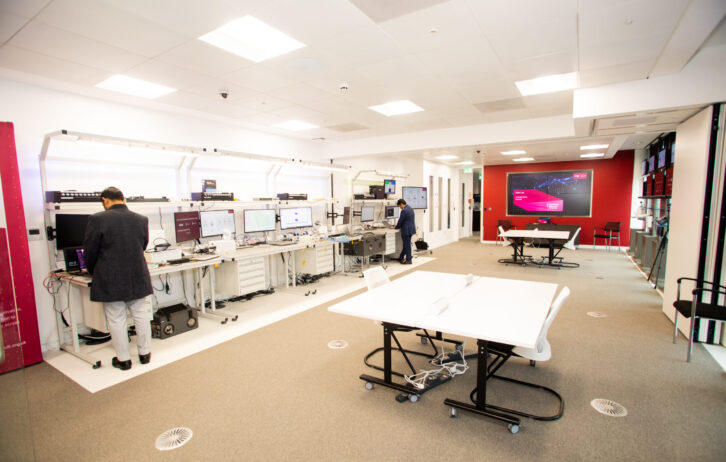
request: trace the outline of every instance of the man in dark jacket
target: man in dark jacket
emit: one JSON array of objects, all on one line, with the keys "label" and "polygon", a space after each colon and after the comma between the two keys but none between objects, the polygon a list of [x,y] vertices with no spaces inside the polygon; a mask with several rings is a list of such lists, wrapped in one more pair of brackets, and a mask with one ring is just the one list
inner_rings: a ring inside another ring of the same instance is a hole
[{"label": "man in dark jacket", "polygon": [[396,225],[396,230],[400,228],[403,248],[398,260],[403,264],[412,264],[412,259],[411,238],[416,233],[415,218],[414,210],[408,205],[404,199],[398,199],[397,204],[401,210],[399,219]]},{"label": "man in dark jacket", "polygon": [[127,330],[127,307],[133,317],[136,330],[137,347],[140,361],[143,365],[150,361],[151,333],[150,321],[152,314],[151,301],[149,295],[153,293],[149,272],[144,256],[144,250],[148,243],[148,218],[130,211],[126,206],[123,193],[116,187],[108,187],[100,194],[105,211],[89,216],[84,242],[84,254],[88,272],[93,276],[90,295],[92,301],[103,302],[104,309],[112,340],[117,356],[112,359],[112,366],[126,371],[131,368],[131,363]]}]

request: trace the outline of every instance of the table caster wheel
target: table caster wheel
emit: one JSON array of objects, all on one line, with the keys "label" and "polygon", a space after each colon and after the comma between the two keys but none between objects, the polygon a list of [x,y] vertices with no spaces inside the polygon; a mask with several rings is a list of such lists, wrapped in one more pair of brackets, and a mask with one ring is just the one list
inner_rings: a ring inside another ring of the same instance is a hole
[{"label": "table caster wheel", "polygon": [[419,401],[420,397],[420,395],[416,394],[412,394],[408,396],[410,397],[409,398],[410,402],[415,403]]},{"label": "table caster wheel", "polygon": [[97,361],[96,363],[92,365],[92,368],[95,369],[99,369],[101,366],[101,361]]},{"label": "table caster wheel", "polygon": [[421,337],[420,340],[421,344],[425,344],[424,345],[428,343],[428,338],[426,337]]},{"label": "table caster wheel", "polygon": [[234,315],[234,317],[232,317],[232,321],[237,321],[238,319],[238,315]]},{"label": "table caster wheel", "polygon": [[461,344],[457,344],[455,348],[458,351],[463,351],[463,345]]},{"label": "table caster wheel", "polygon": [[509,431],[513,434],[519,433],[518,432],[520,427],[518,426],[520,425],[513,424],[509,424],[508,427]]},{"label": "table caster wheel", "polygon": [[222,326],[223,325],[227,323],[228,319],[226,318],[222,321],[221,322]]},{"label": "table caster wheel", "polygon": [[368,390],[372,390],[374,388],[374,384],[370,382],[365,382],[365,388]]},{"label": "table caster wheel", "polygon": [[450,409],[450,417],[452,418],[456,418],[457,416],[457,412],[456,408],[452,407]]}]

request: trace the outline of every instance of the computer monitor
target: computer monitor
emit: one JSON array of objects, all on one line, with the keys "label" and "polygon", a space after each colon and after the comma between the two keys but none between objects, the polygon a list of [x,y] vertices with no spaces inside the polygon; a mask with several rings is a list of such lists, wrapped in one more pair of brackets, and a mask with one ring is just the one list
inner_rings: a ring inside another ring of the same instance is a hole
[{"label": "computer monitor", "polygon": [[61,250],[68,248],[79,247],[83,246],[87,223],[90,215],[86,214],[56,214],[55,220],[56,226],[56,249]]},{"label": "computer monitor", "polygon": [[664,148],[658,152],[657,159],[657,168],[660,169],[665,167],[666,163],[666,149]]},{"label": "computer monitor", "polygon": [[85,271],[87,268],[84,256],[84,250],[81,248],[67,248],[63,249],[65,265],[67,272],[76,271]]},{"label": "computer monitor", "polygon": [[375,207],[373,206],[363,206],[361,209],[361,222],[369,222],[374,221],[374,215]]},{"label": "computer monitor", "polygon": [[271,231],[276,231],[276,213],[274,209],[251,209],[249,210],[244,210],[244,232],[249,233]]},{"label": "computer monitor", "polygon": [[280,228],[284,230],[287,229],[310,227],[312,226],[312,208],[308,207],[301,207],[299,208],[284,208],[279,210],[280,218]]},{"label": "computer monitor", "polygon": [[195,211],[189,212],[175,212],[174,217],[175,235],[177,243],[195,240],[200,238],[200,219],[199,212]]},{"label": "computer monitor", "polygon": [[397,206],[386,206],[385,209],[385,218],[388,219],[398,219],[400,215],[400,208]]},{"label": "computer monitor", "polygon": [[233,234],[236,232],[234,210],[224,210],[204,211],[200,212],[201,232],[201,237],[208,237],[222,235],[226,232]]},{"label": "computer monitor", "polygon": [[384,180],[384,193],[387,194],[395,194],[396,182],[397,181],[390,179],[392,180]]},{"label": "computer monitor", "polygon": [[654,171],[655,169],[655,163],[656,157],[655,155],[648,157],[648,173],[650,173]]}]

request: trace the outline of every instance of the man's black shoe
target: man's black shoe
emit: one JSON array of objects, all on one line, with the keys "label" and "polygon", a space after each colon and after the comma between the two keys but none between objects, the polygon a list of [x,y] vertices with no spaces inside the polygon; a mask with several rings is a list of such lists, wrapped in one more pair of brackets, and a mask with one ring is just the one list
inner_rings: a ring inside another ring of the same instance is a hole
[{"label": "man's black shoe", "polygon": [[397,261],[402,264],[404,263],[405,259],[403,258],[398,258]]},{"label": "man's black shoe", "polygon": [[151,354],[152,353],[148,353],[144,355],[139,355],[139,359],[141,364],[147,364],[150,362]]},{"label": "man's black shoe", "polygon": [[113,357],[112,362],[113,367],[123,370],[128,370],[130,369],[132,365],[131,360],[121,361],[119,361],[117,357]]},{"label": "man's black shoe", "polygon": [[406,265],[410,265],[413,263],[410,261],[405,261],[407,262],[403,262],[402,264]]}]

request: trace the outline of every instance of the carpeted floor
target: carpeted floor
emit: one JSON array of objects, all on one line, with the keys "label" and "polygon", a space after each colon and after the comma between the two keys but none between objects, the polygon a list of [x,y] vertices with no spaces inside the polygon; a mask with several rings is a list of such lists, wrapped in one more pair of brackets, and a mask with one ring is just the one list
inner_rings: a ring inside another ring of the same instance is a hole
[{"label": "carpeted floor", "polygon": [[[25,370],[35,457],[40,461],[205,460],[485,460],[508,461],[537,460],[722,460],[726,451],[726,376],[699,344],[695,348],[692,363],[685,363],[687,343],[681,336],[677,345],[672,344],[672,325],[661,312],[661,300],[623,254],[586,250],[566,253],[567,258],[582,264],[578,270],[497,265],[496,259],[505,256],[508,250],[468,239],[434,250],[435,261],[417,269],[553,282],[571,287],[572,292],[549,332],[554,358],[531,368],[525,360],[510,360],[500,373],[533,381],[556,389],[565,398],[565,415],[555,423],[525,420],[519,433],[512,436],[501,423],[462,412],[453,420],[442,400],[449,397],[465,401],[475,382],[475,363],[468,373],[425,394],[418,403],[397,403],[394,391],[380,387],[368,392],[358,375],[372,372],[361,363],[365,353],[382,344],[381,328],[370,321],[329,313],[325,304],[92,395],[49,366],[43,363]],[[491,401],[543,412],[551,411],[551,402],[538,395],[493,381],[489,395]],[[183,447],[166,453],[155,450],[154,441],[159,434],[178,425],[191,428],[195,436]],[[611,399],[626,407],[629,415],[618,419],[597,413],[589,404],[595,398]],[[412,334],[403,334],[404,346],[424,348]],[[329,340],[347,340],[348,348],[336,350],[327,347]],[[608,317],[596,318],[585,315],[590,311],[602,311]],[[466,338],[466,352],[474,352],[476,342]],[[529,249],[527,253],[542,254],[545,250]],[[0,448],[0,461],[7,458]]]}]

